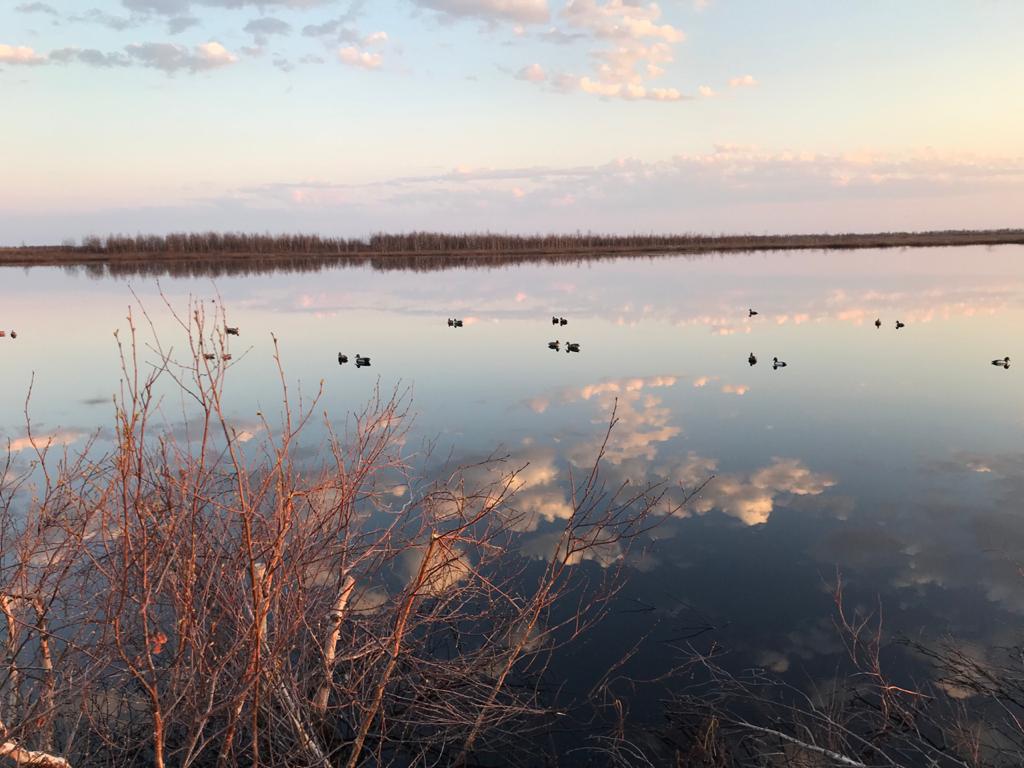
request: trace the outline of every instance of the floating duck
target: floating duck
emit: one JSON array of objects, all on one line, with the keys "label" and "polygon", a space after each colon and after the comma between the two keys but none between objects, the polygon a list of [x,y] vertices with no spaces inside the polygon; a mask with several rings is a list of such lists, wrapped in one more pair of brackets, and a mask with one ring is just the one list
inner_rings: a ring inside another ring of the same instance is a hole
[{"label": "floating duck", "polygon": [[880,318],[876,318],[874,324],[876,328],[876,329],[880,329],[882,324]]},{"label": "floating duck", "polygon": [[895,326],[897,330],[901,329],[901,328],[905,327],[905,323],[902,322],[897,320]]},{"label": "floating duck", "polygon": [[371,366],[370,357],[366,356],[361,356],[357,353],[355,357],[355,363],[356,367]]},{"label": "floating duck", "polygon": [[759,312],[751,308],[749,309],[748,310],[748,317],[752,318],[753,317],[759,314]]},{"label": "floating duck", "polygon": [[786,367],[787,363],[779,360],[777,357],[773,357],[773,369],[777,369],[779,368]]},{"label": "floating duck", "polygon": [[752,351],[748,357],[748,363],[751,367],[752,366],[756,365],[758,361],[756,357]]},{"label": "floating duck", "polygon": [[223,355],[221,359],[226,362],[231,360],[233,356],[229,353],[227,353]]},{"label": "floating duck", "polygon": [[996,359],[992,361],[992,365],[996,366],[1000,366],[1008,369],[1010,363],[1010,359],[1008,356],[1001,359]]},{"label": "floating duck", "polygon": [[230,335],[239,336],[239,327],[225,327],[225,334]]},{"label": "floating duck", "polygon": [[213,353],[204,353],[203,358],[208,361],[211,361],[216,359],[216,355]]},{"label": "floating duck", "polygon": [[10,338],[13,339],[17,339],[18,335],[16,331],[12,330],[11,332],[10,330]]},{"label": "floating duck", "polygon": [[463,320],[449,318],[447,322],[449,327],[459,328],[463,326]]},{"label": "floating duck", "polygon": [[341,353],[339,353],[338,356],[338,362],[339,364],[343,364],[347,363],[349,359],[348,356]]},{"label": "floating duck", "polygon": [[560,342],[557,340],[548,343],[548,348],[554,350],[558,350],[560,346]]},{"label": "floating duck", "polygon": [[566,352],[580,352],[580,343],[567,342],[566,347]]}]

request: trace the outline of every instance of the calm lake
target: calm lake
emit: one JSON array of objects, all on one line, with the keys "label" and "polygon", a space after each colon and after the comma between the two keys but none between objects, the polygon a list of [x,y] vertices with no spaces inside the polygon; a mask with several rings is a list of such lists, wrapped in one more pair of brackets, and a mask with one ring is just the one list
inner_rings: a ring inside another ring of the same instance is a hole
[{"label": "calm lake", "polygon": [[[292,393],[325,390],[319,408],[340,420],[367,401],[375,388],[409,387],[416,416],[408,451],[431,440],[435,457],[470,462],[496,452],[528,468],[519,504],[537,515],[536,528],[523,534],[526,555],[547,556],[553,525],[568,513],[568,477],[590,468],[616,403],[618,419],[605,460],[607,481],[692,489],[714,476],[681,515],[660,525],[628,554],[629,583],[613,614],[572,663],[599,670],[650,631],[646,646],[623,672],[640,677],[662,669],[686,637],[723,643],[735,666],[761,666],[800,681],[825,677],[844,650],[834,627],[831,585],[840,571],[852,601],[884,612],[886,632],[987,647],[1005,642],[1019,627],[1024,605],[1024,385],[1024,247],[1004,246],[894,251],[762,253],[694,258],[660,257],[419,272],[342,267],[310,272],[195,278],[108,277],[54,268],[0,270],[0,417],[0,433],[21,463],[30,461],[24,410],[30,383],[32,432],[75,450],[96,432],[100,449],[109,439],[120,368],[114,334],[138,296],[165,345],[184,349],[184,339],[160,297],[185,310],[190,296],[208,303],[218,293],[241,336],[230,340],[234,358],[227,382],[228,415],[243,431],[258,432],[257,411],[280,412],[280,390],[270,334],[276,335]],[[171,398],[161,412],[169,430],[182,421],[180,400]],[[371,367],[338,366],[337,353],[370,355]],[[612,549],[580,567],[598,569],[621,556]],[[464,328],[449,328],[448,317],[464,319]],[[580,343],[579,354],[564,351],[568,341]],[[551,315],[567,318],[567,326],[552,326]],[[991,362],[1009,355],[1008,369]],[[773,356],[789,364],[775,371]]]}]

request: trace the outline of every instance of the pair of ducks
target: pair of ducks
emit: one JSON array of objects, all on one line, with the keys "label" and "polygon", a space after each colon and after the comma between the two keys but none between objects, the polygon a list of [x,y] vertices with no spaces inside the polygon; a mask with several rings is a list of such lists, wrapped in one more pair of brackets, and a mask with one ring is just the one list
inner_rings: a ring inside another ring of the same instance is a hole
[{"label": "pair of ducks", "polygon": [[[216,354],[212,353],[204,353],[204,359],[208,361],[213,361],[217,358]],[[221,360],[226,362],[232,360],[232,356],[229,352],[222,355]]]},{"label": "pair of ducks", "polygon": [[459,328],[463,327],[463,320],[457,319],[448,318],[447,323],[449,327]]},{"label": "pair of ducks", "polygon": [[[355,364],[357,368],[371,365],[370,358],[367,356],[362,356],[357,353],[355,357]],[[338,364],[346,364],[349,360],[348,356],[342,353],[338,353]]]},{"label": "pair of ducks", "polygon": [[[901,322],[902,321],[897,320],[895,326],[896,329],[898,330],[905,327],[905,323]],[[880,318],[876,318],[876,320],[874,323],[876,329],[880,329],[882,325]]]},{"label": "pair of ducks", "polygon": [[552,325],[556,325],[563,326],[567,325],[567,320],[563,317],[552,317]]},{"label": "pair of ducks", "polygon": [[[16,331],[12,330],[9,335],[11,339],[16,339],[17,335]],[[5,337],[3,336],[7,335],[5,331],[0,330],[0,338]]]},{"label": "pair of ducks", "polygon": [[[580,343],[574,342],[566,342],[566,352],[580,352]],[[556,340],[548,343],[548,348],[556,351],[560,349],[560,341]]]},{"label": "pair of ducks", "polygon": [[[773,369],[776,370],[780,368],[787,367],[787,363],[783,361],[780,361],[777,357],[773,357]],[[758,361],[755,355],[751,352],[748,358],[748,362],[750,366],[756,365]]]}]

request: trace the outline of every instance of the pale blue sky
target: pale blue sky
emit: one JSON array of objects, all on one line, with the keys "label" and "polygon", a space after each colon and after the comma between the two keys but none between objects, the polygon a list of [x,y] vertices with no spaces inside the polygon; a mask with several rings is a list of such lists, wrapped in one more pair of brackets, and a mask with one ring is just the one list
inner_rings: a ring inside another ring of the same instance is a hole
[{"label": "pale blue sky", "polygon": [[1016,0],[864,0],[860,2],[719,0],[378,0],[281,0],[258,3],[241,0],[3,0],[0,11],[0,243],[51,242],[92,233],[207,229],[310,230],[359,236],[375,230],[444,229],[647,231],[796,231],[1018,226],[1024,205],[1024,57],[1020,52],[1024,5]]}]

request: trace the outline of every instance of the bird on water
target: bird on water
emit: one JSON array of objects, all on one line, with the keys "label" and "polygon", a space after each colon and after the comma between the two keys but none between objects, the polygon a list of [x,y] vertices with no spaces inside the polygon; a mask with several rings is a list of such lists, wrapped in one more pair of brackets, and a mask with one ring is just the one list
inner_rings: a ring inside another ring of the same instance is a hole
[{"label": "bird on water", "polygon": [[559,340],[555,340],[548,343],[548,348],[554,350],[558,350],[560,347],[560,342]]},{"label": "bird on water", "polygon": [[786,367],[787,363],[779,360],[777,357],[773,357],[773,369],[777,369],[779,368]]},{"label": "bird on water", "polygon": [[342,353],[338,353],[338,362],[339,364],[343,364],[347,363],[349,359],[348,356]]},{"label": "bird on water", "polygon": [[228,335],[232,335],[236,336],[240,335],[238,327],[225,327],[225,333]]},{"label": "bird on water", "polygon": [[757,364],[757,359],[753,352],[752,351],[748,357],[748,363],[751,367]]},{"label": "bird on water", "polygon": [[880,329],[882,324],[880,318],[876,318],[874,324],[876,328],[876,329]]},{"label": "bird on water", "polygon": [[902,322],[897,320],[896,323],[896,329],[898,330],[904,327],[905,327],[905,323]]},{"label": "bird on water", "polygon": [[1001,367],[1008,368],[1010,364],[1010,358],[1007,356],[1002,359],[998,359],[992,360],[992,365]]},{"label": "bird on water", "polygon": [[752,318],[753,317],[759,314],[759,312],[751,308],[748,308],[748,317]]}]

